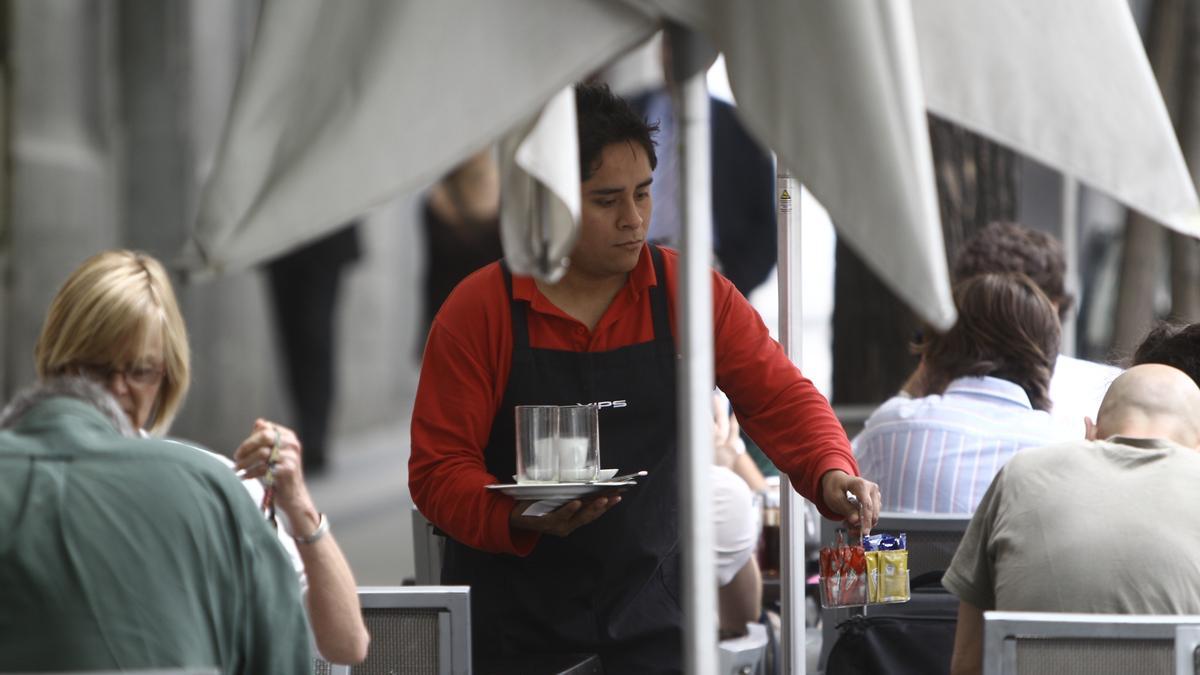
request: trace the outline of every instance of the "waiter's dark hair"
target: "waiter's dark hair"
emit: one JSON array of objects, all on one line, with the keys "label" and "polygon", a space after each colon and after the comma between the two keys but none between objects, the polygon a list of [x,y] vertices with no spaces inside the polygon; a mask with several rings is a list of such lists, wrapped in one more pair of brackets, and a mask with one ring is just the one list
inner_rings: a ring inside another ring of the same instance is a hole
[{"label": "waiter's dark hair", "polygon": [[587,181],[599,167],[603,149],[610,144],[623,142],[638,143],[646,153],[652,170],[657,166],[657,160],[653,136],[659,129],[658,123],[651,124],[635,112],[628,102],[613,93],[607,84],[580,83],[575,86],[575,93],[581,181]]},{"label": "waiter's dark hair", "polygon": [[955,282],[981,274],[992,273],[1023,273],[1035,282],[1057,308],[1060,320],[1066,319],[1075,299],[1065,288],[1066,259],[1061,243],[1051,235],[1012,222],[998,221],[989,224],[964,244],[957,253],[953,262],[952,276]]},{"label": "waiter's dark hair", "polygon": [[941,334],[926,330],[924,340],[915,348],[923,357],[925,394],[942,394],[952,380],[965,376],[991,376],[1017,383],[1026,392],[1034,409],[1047,411],[1051,409],[1049,386],[1059,348],[1061,328],[1053,305],[1036,283],[1024,274],[983,274],[958,282],[953,291],[959,319],[951,329]]},{"label": "waiter's dark hair", "polygon": [[1162,322],[1152,329],[1137,348],[1129,366],[1148,364],[1160,364],[1170,366],[1183,371],[1200,385],[1200,323],[1185,324]]}]

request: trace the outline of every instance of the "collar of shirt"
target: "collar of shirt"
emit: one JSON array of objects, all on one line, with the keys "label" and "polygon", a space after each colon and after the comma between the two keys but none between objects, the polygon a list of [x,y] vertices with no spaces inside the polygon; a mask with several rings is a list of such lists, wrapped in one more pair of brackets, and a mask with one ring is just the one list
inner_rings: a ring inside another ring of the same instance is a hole
[{"label": "collar of shirt", "polygon": [[958,395],[977,396],[998,399],[1020,405],[1025,408],[1032,409],[1029,398],[1023,388],[1015,383],[999,378],[988,376],[968,376],[953,380],[947,387],[944,396]]},{"label": "collar of shirt", "polygon": [[70,427],[119,436],[120,432],[114,427],[114,423],[92,404],[79,399],[65,396],[55,396],[33,403],[9,428],[17,433],[28,433],[43,427]]},{"label": "collar of shirt", "polygon": [[1143,438],[1129,437],[1118,435],[1114,435],[1104,439],[1106,442],[1139,448],[1152,450],[1157,449],[1173,449],[1171,448],[1187,449],[1167,439],[1161,438]]},{"label": "collar of shirt", "polygon": [[[527,301],[532,309],[541,313],[554,315],[573,320],[541,293],[532,277],[513,275],[513,299]],[[649,287],[657,285],[657,280],[648,246],[644,244],[637,265],[630,273],[625,286],[621,293],[627,294],[631,298],[637,298]]]}]

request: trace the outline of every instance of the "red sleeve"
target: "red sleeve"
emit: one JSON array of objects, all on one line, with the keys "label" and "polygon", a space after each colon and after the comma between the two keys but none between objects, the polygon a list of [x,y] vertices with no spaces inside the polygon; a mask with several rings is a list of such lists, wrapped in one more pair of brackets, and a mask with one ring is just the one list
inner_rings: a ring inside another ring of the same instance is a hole
[{"label": "red sleeve", "polygon": [[815,503],[824,517],[837,519],[841,517],[828,509],[821,496],[820,479],[829,470],[840,469],[856,476],[860,474],[847,436],[827,400],[787,357],[781,346],[773,339],[758,313],[727,279],[715,272],[713,289],[717,386],[729,396],[740,423],[776,466],[786,475],[799,493]]},{"label": "red sleeve", "polygon": [[450,295],[436,317],[426,344],[412,417],[409,486],[414,503],[429,520],[459,542],[484,551],[528,555],[537,541],[536,533],[510,530],[508,519],[515,500],[483,488],[499,481],[486,469],[483,454],[507,382],[511,351],[511,319],[499,266],[492,265],[468,277]]}]

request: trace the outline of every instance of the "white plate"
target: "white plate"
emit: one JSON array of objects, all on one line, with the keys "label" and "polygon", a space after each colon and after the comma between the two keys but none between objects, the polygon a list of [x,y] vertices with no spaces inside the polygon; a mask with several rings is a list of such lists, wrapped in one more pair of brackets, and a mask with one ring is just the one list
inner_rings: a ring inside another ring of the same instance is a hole
[{"label": "white plate", "polygon": [[633,479],[619,482],[570,483],[520,484],[497,484],[487,485],[486,489],[499,491],[518,500],[572,500],[591,494],[608,490],[626,488],[638,484]]},{"label": "white plate", "polygon": [[[596,481],[590,481],[593,482],[602,482],[607,481],[614,477],[617,473],[619,469],[602,469],[598,471]],[[548,484],[544,482],[529,481],[521,484]],[[512,476],[514,482],[521,483],[520,479],[515,475]]]}]

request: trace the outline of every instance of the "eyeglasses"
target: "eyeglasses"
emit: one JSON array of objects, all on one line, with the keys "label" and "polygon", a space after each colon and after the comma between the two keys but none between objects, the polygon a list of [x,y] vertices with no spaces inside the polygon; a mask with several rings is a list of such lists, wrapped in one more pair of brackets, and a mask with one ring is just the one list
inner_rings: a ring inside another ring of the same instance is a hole
[{"label": "eyeglasses", "polygon": [[86,374],[103,382],[109,382],[115,374],[121,374],[128,384],[139,387],[147,387],[160,384],[165,373],[164,367],[159,366],[135,365],[119,368],[107,365],[86,364],[79,366]]}]

